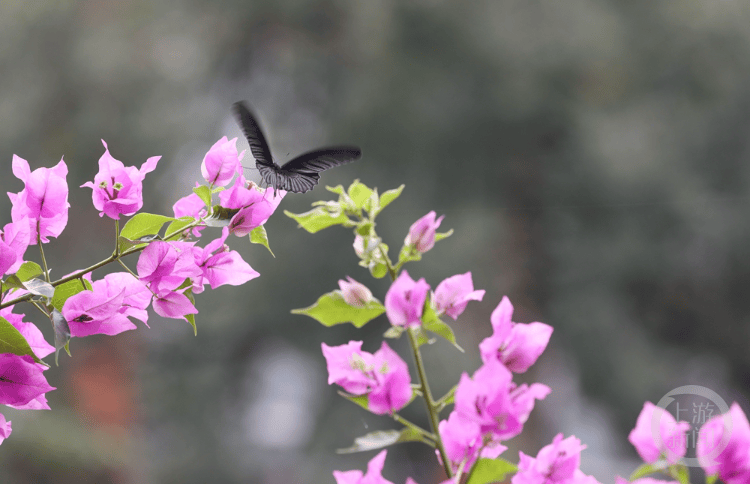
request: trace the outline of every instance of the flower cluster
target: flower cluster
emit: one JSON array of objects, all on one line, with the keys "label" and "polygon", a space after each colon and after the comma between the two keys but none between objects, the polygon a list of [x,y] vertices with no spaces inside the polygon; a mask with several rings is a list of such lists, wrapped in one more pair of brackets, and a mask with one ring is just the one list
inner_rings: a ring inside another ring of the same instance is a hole
[{"label": "flower cluster", "polygon": [[[47,367],[40,359],[68,345],[69,339],[97,334],[113,335],[136,328],[135,319],[147,325],[149,305],[159,316],[188,320],[194,327],[195,304],[194,295],[203,292],[207,284],[213,289],[223,285],[240,285],[260,275],[225,243],[229,235],[243,236],[260,229],[277,208],[284,194],[274,196],[273,190],[263,190],[244,179],[240,162],[244,153],[236,153],[236,138],[230,141],[225,136],[210,148],[200,168],[207,185],[197,184],[195,192],[174,204],[175,218],[139,213],[143,205],[143,179],[156,168],[161,157],[151,157],[139,168],[127,166],[113,157],[103,139],[105,151],[99,160],[99,171],[92,181],[81,185],[92,189],[93,206],[101,213],[114,220],[119,231],[113,256],[87,269],[77,271],[57,281],[52,281],[42,252],[42,266],[23,259],[29,245],[45,244],[62,233],[68,218],[67,166],[62,159],[55,167],[31,170],[27,161],[14,155],[12,165],[14,175],[25,184],[19,193],[9,193],[12,222],[0,229],[0,275],[3,279],[3,291],[0,295],[0,330],[5,335],[0,360],[0,404],[23,409],[49,409],[45,394],[52,389],[43,374]],[[31,300],[47,314],[55,330],[55,347],[48,344],[34,323],[23,322],[23,314],[12,312],[19,304]],[[92,281],[92,271],[117,260],[127,271],[111,273]],[[200,247],[198,243],[202,229],[209,225],[223,227],[221,235]],[[0,443],[11,433],[11,423],[0,415]],[[123,257],[140,252],[134,271],[126,267]],[[120,232],[120,216],[133,216]],[[160,228],[169,221],[170,226],[164,236],[159,235]],[[220,204],[212,204],[212,195],[219,191]]]}]

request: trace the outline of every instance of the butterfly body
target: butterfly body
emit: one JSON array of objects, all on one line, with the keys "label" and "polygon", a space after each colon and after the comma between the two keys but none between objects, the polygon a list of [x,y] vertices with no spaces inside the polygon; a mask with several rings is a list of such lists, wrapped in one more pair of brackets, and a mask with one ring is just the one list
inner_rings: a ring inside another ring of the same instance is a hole
[{"label": "butterfly body", "polygon": [[283,190],[299,193],[303,193],[312,189],[318,182],[322,171],[354,161],[361,157],[361,150],[354,146],[335,146],[317,149],[298,156],[281,166],[274,162],[268,145],[257,121],[248,107],[244,102],[238,102],[233,105],[233,110],[242,129],[250,145],[251,152],[256,161],[256,166],[267,186],[272,186],[276,191]]}]

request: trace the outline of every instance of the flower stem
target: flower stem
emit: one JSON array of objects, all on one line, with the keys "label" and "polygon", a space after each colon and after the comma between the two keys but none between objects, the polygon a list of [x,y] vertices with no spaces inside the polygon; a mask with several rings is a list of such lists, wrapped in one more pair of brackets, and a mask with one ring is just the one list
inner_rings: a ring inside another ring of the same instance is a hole
[{"label": "flower stem", "polygon": [[413,353],[420,381],[422,392],[426,403],[432,430],[437,437],[436,441],[438,450],[446,473],[449,478],[453,477],[451,466],[451,462],[448,460],[444,445],[439,433],[439,426],[437,406],[431,394],[428,383],[423,361],[419,349],[414,332],[410,327],[407,331],[411,348]]}]

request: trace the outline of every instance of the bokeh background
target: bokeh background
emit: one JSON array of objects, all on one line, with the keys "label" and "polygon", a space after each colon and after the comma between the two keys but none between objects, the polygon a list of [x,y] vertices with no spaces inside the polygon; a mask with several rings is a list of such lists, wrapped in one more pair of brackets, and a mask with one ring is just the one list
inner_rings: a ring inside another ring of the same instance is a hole
[{"label": "bokeh background", "polygon": [[[255,107],[279,159],[328,143],[358,143],[365,154],[361,161],[326,173],[314,192],[286,197],[280,208],[302,213],[315,201],[332,197],[322,186],[348,184],[356,178],[383,191],[405,184],[404,194],[379,217],[378,232],[396,253],[411,223],[432,209],[445,216],[442,227],[456,232],[407,269],[435,286],[446,277],[471,270],[475,286],[488,292],[453,325],[465,355],[441,340],[424,351],[436,395],[480,364],[475,345],[491,333],[489,315],[504,294],[515,304],[515,322],[543,321],[556,328],[547,351],[522,381],[547,383],[554,392],[536,407],[522,435],[510,441],[506,457],[517,462],[518,449],[533,455],[559,432],[577,435],[587,446],[580,468],[607,484],[630,473],[640,462],[626,438],[642,406],[683,384],[703,384],[748,411],[750,276],[750,142],[750,6],[741,0],[481,0],[471,1],[284,0],[245,2],[62,0],[51,2],[0,1],[0,190],[16,192],[23,186],[9,171],[13,153],[29,160],[32,168],[55,165],[63,155],[69,167],[70,221],[64,234],[47,246],[48,259],[58,277],[111,254],[111,220],[98,218],[87,189],[75,188],[94,177],[104,138],[116,158],[138,167],[150,155],[164,156],[145,184],[145,211],[170,214],[173,201],[191,191],[205,151],[222,135],[242,137],[230,114],[231,103],[244,98]],[[198,297],[197,338],[187,323],[152,316],[150,329],[72,341],[72,356],[49,370],[51,411],[2,411],[13,421],[14,433],[0,448],[0,483],[327,483],[333,470],[363,469],[374,453],[341,456],[334,453],[361,433],[396,427],[389,418],[372,416],[337,396],[328,384],[320,347],[362,338],[365,350],[376,351],[388,324],[384,316],[359,331],[347,324],[328,329],[289,310],[310,305],[347,275],[368,284],[381,301],[388,286],[357,265],[350,231],[338,227],[310,236],[280,211],[266,224],[275,259],[263,248],[237,238],[231,243],[262,276],[242,287],[225,287]],[[384,476],[399,484],[409,474],[422,484],[440,482],[440,470],[431,451],[417,444],[402,444],[390,449]],[[403,415],[426,426],[421,402],[414,402]],[[10,203],[0,204],[0,224],[10,222]],[[49,323],[35,320],[50,338]],[[407,358],[403,340],[394,345]]]}]

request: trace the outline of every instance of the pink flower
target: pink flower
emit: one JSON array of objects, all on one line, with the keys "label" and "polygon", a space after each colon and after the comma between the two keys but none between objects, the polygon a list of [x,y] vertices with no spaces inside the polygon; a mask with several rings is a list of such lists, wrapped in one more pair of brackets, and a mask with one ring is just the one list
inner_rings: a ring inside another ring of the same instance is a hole
[{"label": "pink flower", "polygon": [[563,440],[563,434],[559,433],[554,439],[553,443],[542,448],[535,459],[519,451],[519,459],[518,471],[511,480],[511,484],[551,484],[555,483],[576,484],[592,484],[599,483],[593,477],[585,475],[579,470],[580,460],[580,452],[587,447],[581,444],[580,440],[572,436]]},{"label": "pink flower", "polygon": [[407,271],[404,270],[392,284],[385,297],[385,306],[387,316],[392,325],[409,327],[421,325],[421,318],[425,301],[429,286],[423,278],[416,282],[409,276]]},{"label": "pink flower", "polygon": [[262,190],[253,183],[246,189],[246,179],[241,175],[236,178],[233,186],[219,194],[221,206],[231,210],[240,209],[232,218],[229,226],[231,233],[237,236],[246,236],[255,228],[265,223],[275,211],[286,193],[285,191],[279,191],[280,197],[275,196],[273,187]]},{"label": "pink flower", "polygon": [[446,279],[439,284],[435,291],[433,300],[436,310],[439,314],[446,313],[455,320],[465,309],[470,300],[481,301],[485,293],[485,290],[474,290],[471,272],[453,276]]},{"label": "pink flower", "polygon": [[495,359],[507,366],[512,372],[521,373],[527,371],[530,366],[534,364],[546,347],[553,331],[552,327],[546,324],[538,322],[527,324],[515,323],[511,321],[513,307],[509,299],[505,295],[490,317],[493,328],[493,335],[483,340],[479,346],[483,362]]},{"label": "pink flower", "polygon": [[428,251],[434,246],[436,231],[444,217],[442,216],[436,220],[436,213],[432,211],[413,223],[404,242],[406,246],[413,246],[420,254]]},{"label": "pink flower", "polygon": [[259,276],[259,273],[243,260],[238,252],[230,250],[224,243],[229,234],[229,227],[223,227],[222,236],[207,244],[205,248],[193,248],[196,265],[201,269],[202,273],[193,279],[193,293],[201,293],[207,281],[213,290],[222,285],[241,285]]},{"label": "pink flower", "polygon": [[9,437],[12,431],[11,425],[11,421],[6,421],[4,415],[0,414],[0,443],[2,443],[5,439]]},{"label": "pink flower", "polygon": [[473,378],[469,378],[466,372],[462,375],[455,394],[455,410],[461,417],[479,424],[481,435],[490,434],[494,440],[507,440],[521,433],[523,426],[534,406],[535,400],[545,398],[551,390],[546,385],[535,383],[530,386],[524,384],[519,386],[512,382],[512,374],[506,367],[496,360],[489,360],[473,374]]},{"label": "pink flower", "polygon": [[11,214],[13,222],[19,222],[26,219],[29,224],[29,238],[28,245],[36,245],[38,236],[43,243],[49,243],[48,237],[58,237],[67,224],[69,203],[68,202],[68,189],[66,178],[68,170],[66,165],[62,159],[54,168],[39,168],[31,172],[27,161],[15,155],[13,156],[12,169],[15,176],[24,182],[25,188],[17,194],[8,193],[12,206]]},{"label": "pink flower", "polygon": [[55,389],[48,384],[43,372],[46,367],[40,364],[35,363],[32,357],[28,355],[21,356],[9,353],[0,354],[0,404],[19,406],[28,404],[45,393]]},{"label": "pink flower", "polygon": [[15,273],[20,267],[23,262],[23,256],[29,244],[30,236],[30,225],[27,217],[18,221],[6,224],[4,228],[0,233],[0,276],[7,273],[10,274]]},{"label": "pink flower", "polygon": [[[173,206],[173,210],[175,218],[179,218],[188,216],[199,219],[207,215],[206,205],[197,194],[193,193],[179,199]],[[194,227],[192,230],[192,234],[196,237],[200,237],[202,229],[206,227]],[[196,182],[196,187],[200,186],[200,184]]]},{"label": "pink flower", "polygon": [[336,480],[336,484],[394,484],[382,477],[382,472],[387,451],[383,450],[369,461],[367,473],[365,476],[360,470],[344,471],[333,471],[333,475]]},{"label": "pink flower", "polygon": [[100,217],[105,214],[112,219],[119,220],[120,215],[130,216],[136,213],[141,209],[143,204],[142,191],[142,182],[146,174],[154,170],[161,156],[149,157],[146,162],[142,164],[140,170],[132,166],[125,167],[122,162],[113,158],[108,149],[106,142],[102,141],[105,151],[99,160],[99,171],[95,176],[94,182],[87,182],[80,186],[92,188],[92,195],[94,207],[100,211]]},{"label": "pink flower", "polygon": [[[479,425],[475,422],[464,418],[454,410],[449,416],[448,420],[441,421],[439,425],[439,432],[444,444],[447,456],[451,463],[452,469],[456,472],[463,462],[463,469],[469,470],[478,457],[495,459],[508,448],[488,437],[486,444]],[[440,454],[436,451],[439,459]]]},{"label": "pink flower", "polygon": [[201,172],[205,180],[215,186],[226,186],[231,180],[235,173],[241,174],[241,163],[242,155],[238,155],[236,144],[237,138],[233,138],[230,142],[225,135],[211,147],[205,156],[201,166]]},{"label": "pink flower", "polygon": [[194,280],[203,275],[203,270],[196,264],[193,247],[194,243],[180,242],[168,242],[156,241],[150,243],[143,251],[140,256],[136,267],[140,281],[148,286],[154,294],[153,307],[157,314],[166,317],[184,319],[184,315],[191,314],[197,314],[197,310],[190,301],[188,297],[181,293],[187,289],[181,289],[178,293],[178,289],[187,279]]},{"label": "pink flower", "polygon": [[68,298],[64,304],[62,313],[69,325],[71,336],[76,337],[88,336],[94,334],[102,334],[113,335],[137,328],[120,310],[123,306],[125,294],[125,287],[105,284],[97,284],[92,291],[85,290]]},{"label": "pink flower", "polygon": [[671,414],[650,402],[645,402],[634,429],[629,433],[629,440],[634,446],[644,462],[651,464],[657,461],[664,454],[670,464],[674,464],[685,455],[687,447],[686,432],[690,430],[690,423],[682,421],[677,423]]},{"label": "pink flower", "polygon": [[369,302],[373,300],[373,296],[371,292],[367,287],[348,276],[347,277],[347,281],[339,280],[338,283],[344,300],[348,305],[356,307],[365,307]]},{"label": "pink flower", "polygon": [[327,368],[329,373],[328,384],[336,383],[353,395],[368,395],[368,409],[374,413],[382,415],[402,409],[410,401],[412,394],[410,377],[407,364],[384,342],[379,350],[374,355],[361,350],[362,341],[351,341],[347,344],[333,347],[322,344],[322,351],[327,363]]},{"label": "pink flower", "polygon": [[710,418],[701,428],[697,445],[696,454],[699,461],[707,475],[719,474],[720,480],[728,484],[745,484],[750,482],[750,425],[745,414],[739,405],[735,401],[730,408],[728,413]]}]

